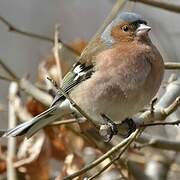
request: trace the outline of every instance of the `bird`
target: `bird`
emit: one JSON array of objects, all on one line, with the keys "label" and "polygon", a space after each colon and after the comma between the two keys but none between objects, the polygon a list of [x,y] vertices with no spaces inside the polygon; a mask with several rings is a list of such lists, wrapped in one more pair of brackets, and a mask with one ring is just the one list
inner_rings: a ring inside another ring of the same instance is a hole
[{"label": "bird", "polygon": [[[63,78],[61,87],[66,94],[86,113],[90,116],[95,124],[102,125],[109,117],[112,121],[112,124],[116,124],[114,122],[122,123],[126,118],[130,118],[148,104],[158,91],[163,80],[164,68],[163,58],[158,50],[152,42],[149,36],[150,27],[141,15],[131,12],[119,12],[115,18],[109,23],[101,34],[97,37],[88,53],[83,53],[78,60],[72,67],[70,71]],[[4,136],[17,136],[24,135],[29,138],[41,129],[64,115],[75,111],[72,106],[69,100],[59,91],[55,97],[50,107],[46,110],[32,119],[13,128],[8,130],[4,133]]]}]

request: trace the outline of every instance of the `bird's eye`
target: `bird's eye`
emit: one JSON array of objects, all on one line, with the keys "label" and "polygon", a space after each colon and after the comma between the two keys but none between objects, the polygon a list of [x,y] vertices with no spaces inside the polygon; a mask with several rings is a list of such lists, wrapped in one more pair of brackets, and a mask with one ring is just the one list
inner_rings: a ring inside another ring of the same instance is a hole
[{"label": "bird's eye", "polygon": [[124,32],[128,32],[129,30],[128,25],[127,27],[126,25],[122,27],[122,29]]}]

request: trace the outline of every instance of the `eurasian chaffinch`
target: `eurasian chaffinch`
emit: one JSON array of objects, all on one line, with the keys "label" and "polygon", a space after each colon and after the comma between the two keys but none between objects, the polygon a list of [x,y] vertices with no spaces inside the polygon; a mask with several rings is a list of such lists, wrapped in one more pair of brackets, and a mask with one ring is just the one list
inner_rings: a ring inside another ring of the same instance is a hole
[{"label": "eurasian chaffinch", "polygon": [[[141,16],[134,13],[126,12],[122,13],[119,13],[115,18],[105,29],[94,44],[89,54],[81,56],[78,62],[73,66],[71,71],[64,77],[61,88],[74,100],[77,105],[93,119],[94,123],[100,125],[104,123],[104,118],[108,117],[114,121],[120,122],[136,113],[149,103],[151,99],[155,96],[159,88],[163,78],[164,68],[163,60],[159,52],[152,43],[148,35],[151,28]],[[23,123],[16,127],[7,131],[3,136],[16,136],[25,134],[28,138],[42,128],[56,120],[60,117],[68,113],[74,111],[69,101],[60,92],[55,98],[50,108],[27,122]]]}]

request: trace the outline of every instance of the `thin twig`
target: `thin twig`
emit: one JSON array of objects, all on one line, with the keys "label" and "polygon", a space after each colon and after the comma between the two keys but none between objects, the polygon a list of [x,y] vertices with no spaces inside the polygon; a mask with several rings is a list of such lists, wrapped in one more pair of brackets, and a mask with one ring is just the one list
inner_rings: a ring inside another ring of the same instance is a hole
[{"label": "thin twig", "polygon": [[124,145],[128,143],[130,139],[136,135],[136,133],[140,131],[141,130],[137,130],[133,133],[127,138],[122,141],[107,152],[97,159],[82,169],[76,172],[75,173],[65,177],[64,176],[64,180],[70,180],[81,175],[85,173],[89,170],[95,167],[103,161],[108,158],[113,154],[123,147]]},{"label": "thin twig", "polygon": [[31,96],[39,102],[46,106],[49,106],[52,102],[53,99],[52,96],[47,93],[43,91],[42,91],[38,88],[32,84],[26,79],[21,79],[19,83],[20,88],[26,92],[27,94]]},{"label": "thin twig", "polygon": [[63,120],[56,122],[54,122],[48,126],[58,126],[68,124],[77,123],[79,122],[75,119],[69,119],[67,120]]},{"label": "thin twig", "polygon": [[[81,115],[83,115],[86,119],[90,121],[93,126],[97,128],[95,129],[98,129],[98,127],[94,122],[91,117],[87,114],[73,101],[68,95],[68,93],[67,95],[61,87],[58,87],[58,89],[63,96],[67,98],[65,99],[68,99],[71,103],[71,104],[77,111],[81,113]],[[49,79],[57,89],[57,83],[52,79],[48,77],[48,81]]]},{"label": "thin twig", "polygon": [[58,83],[59,87],[62,81],[62,71],[61,60],[59,56],[60,50],[62,49],[62,45],[63,44],[59,43],[59,30],[60,26],[58,25],[55,26],[54,41],[54,46],[53,51],[56,63],[58,76],[59,80],[58,78]]},{"label": "thin twig", "polygon": [[137,2],[149,5],[163,9],[174,12],[179,13],[180,13],[180,6],[176,4],[171,4],[167,2],[164,2],[160,0],[129,0],[132,1]]},{"label": "thin twig", "polygon": [[180,96],[178,96],[175,101],[166,108],[163,109],[163,112],[166,117],[168,116],[173,112],[177,110],[177,109],[180,105]]},{"label": "thin twig", "polygon": [[95,178],[105,171],[105,170],[111,166],[114,162],[118,160],[121,156],[127,149],[130,145],[137,137],[138,136],[140,135],[141,131],[141,129],[140,129],[136,131],[132,137],[132,138],[129,139],[129,140],[122,149],[118,155],[119,156],[117,156],[114,158],[105,166],[96,174],[89,178],[89,180],[91,180]]},{"label": "thin twig", "polygon": [[65,99],[68,99],[71,103],[72,106],[82,115],[88,120],[90,121],[93,126],[97,129],[98,129],[98,127],[94,122],[91,117],[82,110],[69,96],[65,93],[63,89],[59,87],[58,89],[60,92],[60,94],[61,92],[63,96],[67,98]]},{"label": "thin twig", "polygon": [[19,79],[16,74],[14,74],[12,70],[0,59],[0,64],[5,71],[12,77],[12,78],[11,82],[13,80],[17,82],[21,89],[25,91],[26,93],[30,95],[38,101],[45,105],[45,106],[49,106],[50,105],[52,101],[52,97],[48,94],[46,92],[42,91],[38,88],[32,84],[26,79],[22,78],[23,79]]},{"label": "thin twig", "polygon": [[166,62],[165,65],[165,69],[170,70],[175,70],[178,69],[176,70],[180,69],[180,63],[176,62]]},{"label": "thin twig", "polygon": [[180,124],[180,120],[175,120],[177,121],[169,122],[159,122],[144,124],[138,126],[142,127],[146,127],[155,126],[164,125],[162,126],[167,125],[179,125]]},{"label": "thin twig", "polygon": [[139,150],[146,147],[152,146],[155,142],[153,139],[147,143],[141,144],[136,145],[138,144],[134,144],[133,148]]},{"label": "thin twig", "polygon": [[11,78],[5,77],[0,75],[0,79],[3,80],[11,82],[13,80]]},{"label": "thin twig", "polygon": [[[0,21],[4,23],[8,28],[10,32],[12,32],[22,35],[33,38],[45,41],[52,43],[54,42],[54,39],[43,35],[37,34],[32,32],[28,32],[20,29],[16,27],[4,18],[5,17],[0,16]],[[77,55],[79,55],[79,53],[70,46],[64,43],[60,40],[61,44],[62,43],[65,48],[69,49],[69,50]]]},{"label": "thin twig", "polygon": [[9,31],[10,31],[20,34],[30,37],[42,40],[48,41],[53,43],[54,41],[53,39],[42,35],[36,34],[31,32],[27,32],[17,28],[4,18],[5,17],[0,16],[0,21],[2,22],[8,27]]},{"label": "thin twig", "polygon": [[58,86],[57,82],[51,78],[49,77],[46,78],[52,83],[52,84],[55,88],[57,91],[59,87]]},{"label": "thin twig", "polygon": [[[12,81],[17,81],[20,79],[16,76],[18,75],[15,75],[11,69],[0,59],[0,66],[2,66],[2,67],[8,74],[12,79],[11,81],[14,80]],[[6,78],[5,76],[4,79]],[[7,77],[7,79],[8,79],[8,78]]]}]

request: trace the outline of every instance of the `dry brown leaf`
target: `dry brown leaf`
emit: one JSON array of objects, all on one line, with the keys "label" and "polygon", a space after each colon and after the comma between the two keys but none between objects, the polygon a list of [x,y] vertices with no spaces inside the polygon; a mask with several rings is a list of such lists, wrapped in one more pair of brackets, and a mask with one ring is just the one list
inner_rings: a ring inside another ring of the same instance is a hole
[{"label": "dry brown leaf", "polygon": [[[57,180],[62,180],[63,178],[64,177],[71,174],[76,172],[81,169],[84,165],[84,160],[81,158],[83,157],[81,157],[75,153],[71,153],[73,154],[70,154],[66,157],[63,169],[61,173],[56,179]],[[80,176],[77,178],[80,180],[84,178],[84,175]]]},{"label": "dry brown leaf", "polygon": [[70,47],[75,50],[78,54],[81,54],[82,50],[83,51],[87,44],[87,42],[81,39],[77,40],[76,40],[71,43],[70,42]]},{"label": "dry brown leaf", "polygon": [[0,160],[0,174],[4,173],[5,171],[6,173],[6,161],[1,159]]},{"label": "dry brown leaf", "polygon": [[21,172],[25,174],[25,179],[30,180],[36,180],[34,179],[43,180],[48,180],[49,178],[49,168],[48,163],[50,156],[49,145],[47,141],[45,139],[45,135],[44,135],[41,133],[34,136],[30,139],[28,140],[24,140],[20,146],[17,154],[17,158],[20,159],[14,163],[14,166]]},{"label": "dry brown leaf", "polygon": [[45,107],[40,103],[34,99],[30,97],[29,97],[26,103],[26,105],[28,112],[29,112],[34,116],[38,115],[39,114],[45,110]]},{"label": "dry brown leaf", "polygon": [[6,147],[5,147],[2,145],[0,145],[0,174],[4,173],[5,171],[6,173],[6,158],[4,152],[5,150],[6,152]]},{"label": "dry brown leaf", "polygon": [[62,126],[60,127],[49,127],[45,128],[45,132],[50,141],[52,157],[58,160],[64,160],[65,157],[70,153],[82,151],[82,148],[83,150],[85,144],[84,140],[80,137],[76,135],[66,128]]},{"label": "dry brown leaf", "polygon": [[51,156],[56,159],[59,160],[64,160],[66,156],[67,156],[70,151],[70,146],[69,148],[70,141],[69,143],[68,133],[66,129],[62,127],[57,128],[55,127],[48,127],[44,129],[46,135],[49,139],[50,146],[51,152]]}]

